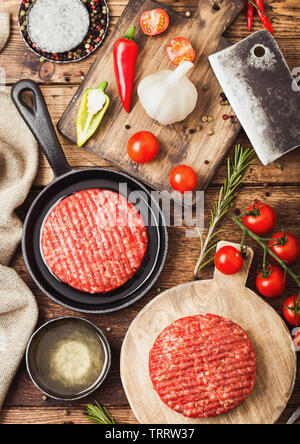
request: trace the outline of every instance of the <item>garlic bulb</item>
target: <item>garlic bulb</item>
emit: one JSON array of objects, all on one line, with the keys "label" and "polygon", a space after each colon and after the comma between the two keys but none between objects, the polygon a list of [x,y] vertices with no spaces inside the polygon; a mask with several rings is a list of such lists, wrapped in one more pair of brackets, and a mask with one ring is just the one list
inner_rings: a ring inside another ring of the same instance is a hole
[{"label": "garlic bulb", "polygon": [[195,109],[198,96],[197,90],[195,86],[186,76],[193,67],[193,63],[189,62],[182,62],[175,71],[163,70],[148,76],[141,81],[138,87],[138,93],[141,104],[149,116],[163,125],[170,125],[176,122],[184,120]]}]

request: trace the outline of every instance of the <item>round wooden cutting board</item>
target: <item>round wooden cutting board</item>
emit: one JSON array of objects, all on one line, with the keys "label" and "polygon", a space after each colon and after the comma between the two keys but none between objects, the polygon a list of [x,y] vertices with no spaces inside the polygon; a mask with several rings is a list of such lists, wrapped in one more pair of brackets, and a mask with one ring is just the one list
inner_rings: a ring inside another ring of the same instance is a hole
[{"label": "round wooden cutting board", "polygon": [[[202,424],[206,423],[229,424],[268,424],[276,422],[284,409],[293,391],[296,374],[296,354],[289,331],[281,318],[270,305],[245,286],[253,255],[253,251],[249,249],[249,255],[242,269],[238,274],[231,276],[224,276],[216,270],[212,280],[190,282],[170,289],[159,295],[146,306],[133,321],[125,337],[121,352],[121,379],[132,410],[140,423],[149,424]],[[253,392],[241,405],[227,413],[214,418],[196,419],[187,418],[169,408],[162,402],[152,386],[148,371],[149,352],[155,340],[164,328],[179,318],[203,313],[210,313],[220,315],[230,319],[240,325],[249,335],[255,348],[257,359],[257,378]],[[220,241],[218,248],[228,245],[240,246]]]}]

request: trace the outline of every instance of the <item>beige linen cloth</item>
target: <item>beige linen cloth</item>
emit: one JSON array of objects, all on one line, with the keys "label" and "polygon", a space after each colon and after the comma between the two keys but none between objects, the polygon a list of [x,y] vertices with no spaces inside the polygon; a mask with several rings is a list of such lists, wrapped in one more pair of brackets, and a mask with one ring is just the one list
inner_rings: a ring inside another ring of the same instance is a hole
[{"label": "beige linen cloth", "polygon": [[[9,92],[0,91],[0,409],[8,389],[14,377],[25,350],[28,341],[37,321],[38,311],[35,299],[31,292],[13,269],[8,267],[14,253],[21,240],[22,224],[13,211],[24,202],[36,174],[38,163],[38,149],[37,144],[28,128],[18,113],[10,97]],[[0,12],[0,48],[4,48],[9,32],[9,21],[6,14],[4,18]],[[6,29],[1,28],[5,25]]]}]

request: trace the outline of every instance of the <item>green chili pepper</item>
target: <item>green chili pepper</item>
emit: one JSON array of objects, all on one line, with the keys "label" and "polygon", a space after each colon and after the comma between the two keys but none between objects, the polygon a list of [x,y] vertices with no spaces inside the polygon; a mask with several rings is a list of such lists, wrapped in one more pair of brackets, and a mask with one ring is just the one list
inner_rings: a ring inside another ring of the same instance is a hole
[{"label": "green chili pepper", "polygon": [[77,143],[79,147],[83,146],[86,141],[91,138],[97,129],[101,122],[107,110],[110,103],[110,98],[104,93],[105,102],[102,108],[98,111],[94,113],[89,109],[88,102],[89,94],[94,91],[100,91],[104,92],[108,84],[105,80],[98,88],[90,88],[84,91],[83,97],[78,111],[76,123],[77,139]]}]

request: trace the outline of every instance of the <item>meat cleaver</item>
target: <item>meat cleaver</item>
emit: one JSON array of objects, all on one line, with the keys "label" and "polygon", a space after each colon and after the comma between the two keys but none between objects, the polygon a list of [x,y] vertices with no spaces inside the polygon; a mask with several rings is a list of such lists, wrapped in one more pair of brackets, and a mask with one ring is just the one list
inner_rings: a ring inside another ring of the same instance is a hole
[{"label": "meat cleaver", "polygon": [[276,42],[268,31],[258,31],[240,42],[232,46],[210,56],[209,61],[222,88],[239,120],[263,164],[266,165],[300,145],[300,89],[292,75]]}]

